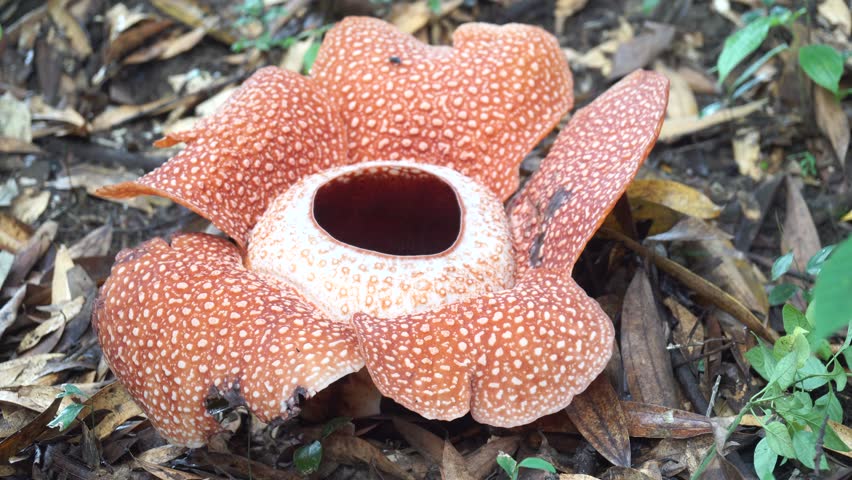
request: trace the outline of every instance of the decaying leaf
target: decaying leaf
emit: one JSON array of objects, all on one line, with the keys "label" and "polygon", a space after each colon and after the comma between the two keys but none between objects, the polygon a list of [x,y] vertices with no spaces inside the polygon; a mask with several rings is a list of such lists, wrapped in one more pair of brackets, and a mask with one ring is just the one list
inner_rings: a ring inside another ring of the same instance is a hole
[{"label": "decaying leaf", "polygon": [[557,0],[554,9],[554,26],[556,34],[559,35],[563,34],[565,20],[584,8],[588,2],[588,0]]},{"label": "decaying leaf", "polygon": [[677,118],[667,119],[664,123],[658,141],[663,142],[673,141],[684,135],[698,132],[718,125],[736,120],[747,116],[762,109],[768,100],[763,99],[744,105],[720,110],[703,117],[696,116],[684,118]]},{"label": "decaying leaf", "polygon": [[590,385],[587,390],[576,396],[570,405],[566,408],[566,412],[571,420],[582,435],[597,451],[614,465],[627,466],[631,465],[631,454],[630,441],[626,417],[617,395],[606,376],[600,376]]},{"label": "decaying leaf", "polygon": [[[103,186],[136,179],[139,176],[122,168],[111,168],[85,163],[80,163],[72,166],[68,169],[67,175],[59,177],[55,181],[49,182],[49,187],[64,190],[83,187],[90,195]],[[151,214],[156,206],[169,205],[169,201],[159,197],[144,196],[126,200],[118,201],[132,207]]]},{"label": "decaying leaf", "polygon": [[637,69],[642,68],[649,64],[661,53],[670,47],[675,31],[674,26],[653,22],[646,22],[645,26],[647,31],[638,35],[626,42],[621,43],[615,53],[612,63],[612,69],[607,76],[612,79],[621,77]]},{"label": "decaying leaf", "polygon": [[656,179],[636,179],[628,188],[627,193],[629,198],[638,198],[663,205],[671,209],[687,215],[703,219],[708,219],[717,217],[721,211],[720,207],[716,205],[702,193],[695,189],[681,183],[668,180]]},{"label": "decaying leaf", "polygon": [[643,270],[638,270],[625,294],[622,316],[621,337],[622,355],[629,388],[633,398],[643,402],[675,408],[679,405],[677,394],[677,385],[674,379],[670,355],[667,349],[667,331],[659,314],[650,282]]},{"label": "decaying leaf", "polygon": [[831,25],[836,25],[841,32],[847,36],[852,35],[852,15],[847,1],[843,0],[826,0],[818,4],[818,13],[828,21]]},{"label": "decaying leaf", "polygon": [[384,472],[406,480],[413,479],[411,475],[401,469],[387,458],[383,453],[367,441],[353,436],[336,433],[326,438],[323,442],[324,451],[329,458],[339,463],[350,464],[366,463],[375,467]]},{"label": "decaying leaf", "polygon": [[850,127],[849,120],[844,111],[841,105],[832,93],[819,86],[814,86],[813,92],[814,96],[814,107],[817,124],[822,132],[830,141],[837,159],[844,168],[845,166],[846,154],[848,150],[850,141]]},{"label": "decaying leaf", "polygon": [[760,144],[760,134],[758,130],[753,128],[746,128],[738,130],[732,141],[733,155],[739,169],[740,174],[748,176],[755,180],[761,180],[765,175],[765,171],[761,168],[760,161],[761,157]]},{"label": "decaying leaf", "polygon": [[24,102],[17,100],[8,90],[0,98],[0,118],[4,119],[0,123],[0,137],[5,137],[19,140],[28,144],[32,141],[31,122],[30,110]]},{"label": "decaying leaf", "polygon": [[457,450],[453,446],[447,439],[444,443],[441,467],[442,478],[446,480],[473,480],[475,479],[467,469],[465,460]]},{"label": "decaying leaf", "polygon": [[693,117],[699,114],[697,101],[688,81],[677,71],[668,68],[663,63],[658,61],[655,64],[654,70],[664,75],[668,78],[670,83],[669,100],[666,112],[667,116],[676,118],[685,117]]},{"label": "decaying leaf", "polygon": [[788,176],[786,180],[786,215],[781,240],[781,250],[779,256],[791,251],[794,255],[794,260],[798,266],[798,270],[802,271],[807,261],[821,249],[821,244],[818,233],[809,209],[803,197],[798,183]]},{"label": "decaying leaf", "polygon": [[13,201],[11,209],[11,214],[21,222],[25,224],[32,224],[44,213],[48,206],[50,201],[50,192],[46,191],[39,191],[32,189],[26,190]]}]

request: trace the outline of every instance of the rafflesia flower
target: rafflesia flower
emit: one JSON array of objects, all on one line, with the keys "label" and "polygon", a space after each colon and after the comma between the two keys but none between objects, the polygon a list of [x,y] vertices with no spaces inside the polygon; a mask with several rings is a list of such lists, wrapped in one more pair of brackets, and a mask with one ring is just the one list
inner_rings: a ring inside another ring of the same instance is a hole
[{"label": "rafflesia flower", "polygon": [[427,418],[454,419],[469,412],[479,422],[504,427],[520,425],[564,408],[601,372],[611,354],[614,336],[611,321],[571,278],[572,268],[582,249],[626,187],[656,141],[667,102],[668,82],[654,72],[634,72],[573,117],[524,189],[510,199],[519,185],[518,164],[572,106],[572,75],[554,37],[534,26],[467,24],[454,32],[454,47],[428,47],[380,20],[350,17],[328,32],[309,78],[275,68],[263,68],[246,81],[222,109],[187,132],[167,136],[157,144],[187,146],[163,166],[136,181],[104,188],[99,194],[114,199],[149,193],[168,197],[205,217],[234,240],[203,234],[178,235],[169,242],[157,238],[120,253],[98,303],[93,319],[108,364],[163,436],[172,443],[198,447],[221,428],[204,407],[208,395],[237,392],[254,415],[265,421],[294,414],[298,400],[365,366],[380,392]]}]

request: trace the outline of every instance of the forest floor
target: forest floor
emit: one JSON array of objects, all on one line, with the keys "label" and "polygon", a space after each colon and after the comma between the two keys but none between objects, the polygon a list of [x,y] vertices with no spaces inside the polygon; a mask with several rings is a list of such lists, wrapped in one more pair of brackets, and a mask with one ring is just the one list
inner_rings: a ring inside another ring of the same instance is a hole
[{"label": "forest floor", "polygon": [[[106,280],[117,252],[153,237],[167,238],[179,231],[212,231],[209,222],[183,207],[153,196],[115,203],[91,195],[99,187],[134,179],[160,165],[181,148],[155,148],[152,142],[215,111],[235,88],[261,66],[274,65],[301,72],[309,66],[326,26],[348,15],[377,15],[428,43],[449,45],[454,28],[468,21],[535,24],[556,35],[573,71],[576,111],[629,72],[641,67],[665,74],[671,82],[670,101],[661,137],[628,193],[636,231],[626,233],[644,244],[600,234],[588,245],[574,276],[614,320],[619,347],[607,371],[573,407],[523,427],[500,429],[477,423],[468,416],[451,422],[429,421],[384,398],[380,414],[345,422],[321,441],[324,454],[314,478],[507,478],[494,461],[501,450],[519,460],[536,455],[554,465],[561,478],[690,478],[714,447],[726,453],[711,460],[702,478],[756,478],[755,453],[768,432],[760,425],[780,419],[775,411],[749,409],[727,436],[726,429],[767,383],[754,369],[747,352],[757,344],[756,334],[772,340],[785,333],[784,304],[804,310],[815,278],[806,266],[813,256],[848,237],[852,227],[849,137],[852,105],[815,85],[799,66],[798,48],[815,42],[850,52],[850,11],[846,1],[800,2],[648,0],[477,1],[277,0],[263,2],[211,0],[0,0],[0,402],[0,476],[11,478],[163,478],[302,478],[293,462],[296,449],[318,438],[330,419],[343,416],[360,391],[356,380],[343,381],[306,403],[302,416],[268,427],[238,408],[218,413],[228,431],[203,448],[189,449],[166,444],[108,369],[89,321],[98,288]],[[721,85],[716,67],[726,39],[757,15],[772,15],[764,3],[773,3],[803,14],[772,30]],[[826,425],[852,446],[852,429],[827,421],[807,431],[816,455],[827,459],[827,468],[816,474],[804,455],[774,467],[777,478],[848,478],[852,473],[852,456],[824,440]],[[792,391],[836,405],[845,420],[852,412],[850,391],[824,383],[817,388]],[[556,136],[552,133],[523,161],[521,175],[534,173]],[[790,251],[794,262],[775,280],[772,265]],[[541,470],[521,469],[521,478],[557,478]],[[687,267],[696,277],[670,267],[660,255]],[[843,347],[840,334],[828,340],[835,352]],[[846,58],[844,87],[849,88],[851,60]],[[786,416],[781,430],[796,433]]]}]

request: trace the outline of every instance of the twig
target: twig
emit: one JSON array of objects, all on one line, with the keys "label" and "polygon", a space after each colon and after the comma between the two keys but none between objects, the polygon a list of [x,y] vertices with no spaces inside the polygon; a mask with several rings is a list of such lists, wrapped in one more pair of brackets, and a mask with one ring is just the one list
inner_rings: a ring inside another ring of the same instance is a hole
[{"label": "twig", "polygon": [[603,227],[599,231],[605,235],[621,242],[629,249],[653,261],[656,266],[678,280],[715,306],[728,313],[744,325],[768,342],[773,343],[779,338],[778,333],[765,325],[746,307],[738,300],[717,286],[679,264],[669,259],[659,255],[619,232]]}]

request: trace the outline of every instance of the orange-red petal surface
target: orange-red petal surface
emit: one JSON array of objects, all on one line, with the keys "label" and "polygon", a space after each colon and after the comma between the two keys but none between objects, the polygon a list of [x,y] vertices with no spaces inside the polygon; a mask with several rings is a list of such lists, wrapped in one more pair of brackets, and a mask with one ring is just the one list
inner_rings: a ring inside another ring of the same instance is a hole
[{"label": "orange-red petal surface", "polygon": [[638,71],[626,77],[586,107],[576,113],[559,136],[539,169],[509,207],[509,218],[515,247],[519,278],[531,268],[542,267],[570,273],[578,256],[634,176],[654,145],[662,125],[668,98],[668,80],[663,76],[649,71]]},{"label": "orange-red petal surface", "polygon": [[355,328],[372,378],[380,391],[408,408],[429,418],[454,419],[470,410],[476,421],[496,426],[509,427],[524,424],[563,408],[601,372],[611,355],[614,331],[611,321],[594,300],[590,299],[580,287],[557,272],[539,269],[528,275],[511,290],[490,294],[428,312],[386,321],[359,314],[354,317]]},{"label": "orange-red petal surface", "polygon": [[503,201],[518,187],[518,166],[524,157],[556,124],[572,105],[572,80],[565,58],[555,38],[540,28],[517,24],[498,26],[474,23],[462,25],[453,34],[454,48],[427,46],[382,20],[354,17],[345,19],[328,32],[313,67],[312,76],[332,94],[344,118],[349,134],[348,154],[354,161],[391,160],[411,160],[448,166],[491,187]]},{"label": "orange-red petal surface", "polygon": [[205,399],[211,394],[220,394],[232,399],[235,392],[259,418],[266,421],[293,413],[298,395],[310,396],[340,377],[360,369],[364,365],[352,330],[333,323],[317,314],[315,308],[290,291],[283,291],[243,268],[237,247],[223,239],[201,234],[177,236],[170,245],[161,239],[153,239],[135,248],[122,251],[101,293],[93,319],[104,354],[112,370],[144,410],[163,437],[175,444],[197,447],[221,427],[205,409]]},{"label": "orange-red petal surface", "polygon": [[347,163],[345,149],[346,137],[337,109],[322,90],[303,76],[273,67],[268,67],[258,71],[241,86],[218,113],[201,121],[191,131],[169,136],[158,143],[164,147],[185,141],[187,147],[160,168],[137,180],[103,188],[97,194],[111,198],[124,198],[146,194],[165,196],[190,208],[208,219],[244,247],[248,233],[271,200],[305,175]]}]

